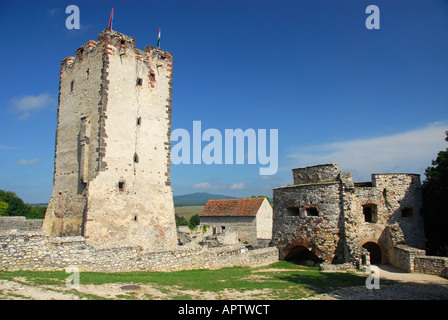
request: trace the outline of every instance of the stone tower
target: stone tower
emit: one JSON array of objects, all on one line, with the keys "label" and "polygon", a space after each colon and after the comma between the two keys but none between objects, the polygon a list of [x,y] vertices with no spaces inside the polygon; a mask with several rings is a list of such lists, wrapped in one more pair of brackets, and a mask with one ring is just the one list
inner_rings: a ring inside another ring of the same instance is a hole
[{"label": "stone tower", "polygon": [[170,181],[170,153],[172,73],[173,59],[172,54],[149,45],[144,51],[135,48],[135,39],[107,28],[98,35],[98,43],[91,40],[77,50],[74,57],[68,57],[61,62],[54,170],[53,191],[42,228],[54,237],[75,236],[84,236],[91,245],[108,245],[141,246],[147,248],[166,248],[177,244],[173,199]]}]

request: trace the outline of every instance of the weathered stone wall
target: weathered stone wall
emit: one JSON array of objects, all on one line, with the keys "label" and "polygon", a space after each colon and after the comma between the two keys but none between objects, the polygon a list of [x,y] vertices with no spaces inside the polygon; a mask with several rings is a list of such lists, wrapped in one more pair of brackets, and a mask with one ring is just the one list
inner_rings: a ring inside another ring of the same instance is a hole
[{"label": "weathered stone wall", "polygon": [[0,232],[6,232],[10,230],[28,231],[37,230],[41,230],[43,221],[42,219],[27,219],[23,216],[12,216],[8,217],[0,217]]},{"label": "weathered stone wall", "polygon": [[[384,242],[384,232],[388,225],[398,224],[402,231],[405,243],[410,246],[418,248],[424,248],[424,241],[423,220],[420,214],[420,210],[422,205],[422,199],[420,179],[419,175],[405,174],[373,174],[371,183],[365,183],[361,186],[355,184],[350,195],[344,193],[344,197],[349,197],[343,201],[350,201],[349,205],[350,209],[344,211],[345,219],[345,233],[347,245],[352,257],[360,256],[360,251],[355,248],[362,246],[368,242],[372,242],[378,244],[381,249],[383,264],[388,261],[388,256],[387,250],[388,244]],[[371,221],[367,221],[363,211],[364,206],[371,207]],[[402,217],[402,208],[411,208],[413,215],[409,217]]]},{"label": "weathered stone wall", "polygon": [[341,179],[341,186],[340,190],[341,196],[341,214],[343,222],[342,221],[340,229],[344,244],[343,247],[344,255],[344,261],[354,265],[358,265],[362,259],[364,251],[360,244],[356,235],[358,227],[357,222],[359,218],[351,213],[353,209],[353,200],[355,197],[355,185],[353,181],[351,173],[341,173],[340,177]]},{"label": "weathered stone wall", "polygon": [[[61,236],[72,236],[81,235],[83,231],[83,218],[86,206],[86,181],[95,177],[98,171],[97,161],[98,155],[99,116],[98,105],[105,93],[102,83],[105,68],[102,57],[106,44],[90,41],[76,51],[75,57],[68,57],[61,62],[58,103],[57,125],[55,151],[53,193],[50,199],[44,223],[44,227],[47,232]],[[86,130],[80,130],[83,125]]]},{"label": "weathered stone wall", "polygon": [[233,246],[205,249],[199,246],[189,247],[178,246],[168,250],[151,251],[139,246],[117,247],[109,246],[95,247],[91,245],[82,237],[68,237],[50,238],[44,231],[34,232],[12,232],[0,234],[0,269],[5,270],[63,270],[69,266],[77,266],[81,272],[95,272],[160,271],[164,272],[173,271],[199,269],[212,269],[235,266],[256,266],[267,265],[278,261],[278,250],[274,247],[252,250],[248,250],[243,246]]},{"label": "weathered stone wall", "polygon": [[[421,211],[423,205],[422,200],[422,188],[419,174],[372,174],[372,183],[378,194],[382,189],[384,213],[388,220],[388,224],[398,223],[403,232],[404,237],[407,245],[421,249],[425,247],[424,238],[423,218]],[[403,210],[410,209],[411,216],[403,216]]]},{"label": "weathered stone wall", "polygon": [[[234,244],[238,243],[256,246],[258,242],[257,239],[257,233],[256,216],[201,216],[201,225],[207,225],[211,227],[211,229],[216,228],[217,235],[223,233],[232,234],[231,238],[236,238],[237,242]],[[226,227],[224,231],[222,231],[222,227]],[[222,239],[227,241],[231,240],[229,239]]]},{"label": "weathered stone wall", "polygon": [[404,245],[395,245],[390,253],[389,264],[407,272],[416,272],[437,275],[448,279],[448,257],[427,256],[424,250]]},{"label": "weathered stone wall", "polygon": [[[274,189],[273,197],[274,201],[273,243],[280,249],[280,258],[285,258],[294,247],[300,246],[304,246],[312,252],[318,257],[328,263],[337,262],[343,262],[344,258],[343,238],[341,236],[341,230],[342,224],[341,215],[340,182],[322,182],[320,183],[284,187]],[[317,209],[317,216],[311,216],[307,211],[308,207]]]},{"label": "weathered stone wall", "polygon": [[294,185],[317,183],[324,181],[330,182],[331,181],[335,181],[339,178],[340,170],[336,164],[321,164],[323,165],[318,165],[300,168],[292,169]]},{"label": "weathered stone wall", "polygon": [[448,257],[424,256],[425,257],[419,256],[414,257],[414,271],[421,273],[432,274],[441,276],[448,279]]},{"label": "weathered stone wall", "polygon": [[63,61],[61,68],[53,193],[47,211],[43,228],[53,236],[84,236],[92,245],[101,243],[139,245],[152,248],[168,248],[177,245],[172,190],[170,184],[170,144],[172,97],[172,76],[173,58],[171,53],[149,46],[143,51],[135,48],[135,39],[112,30],[107,29],[98,34],[98,42],[91,41],[77,50],[75,58],[68,58]]},{"label": "weathered stone wall", "polygon": [[178,226],[177,229],[177,233],[179,240],[181,240],[185,243],[193,243],[197,244],[199,243],[205,238],[212,235],[212,228],[208,226],[201,225],[196,227],[196,228],[192,230],[187,226]]},{"label": "weathered stone wall", "polygon": [[419,249],[405,245],[406,241],[405,241],[403,232],[398,223],[392,225],[388,225],[384,233],[383,233],[381,241],[386,244],[387,252],[387,260],[386,262],[398,268],[408,272],[417,272],[429,274],[433,274],[448,278],[448,258],[443,257],[427,256],[424,250]]},{"label": "weathered stone wall", "polygon": [[423,250],[404,245],[398,245],[393,248],[393,254],[390,254],[392,258],[388,261],[391,265],[408,272],[414,272],[415,270],[414,261],[417,256],[425,256],[425,251]]}]

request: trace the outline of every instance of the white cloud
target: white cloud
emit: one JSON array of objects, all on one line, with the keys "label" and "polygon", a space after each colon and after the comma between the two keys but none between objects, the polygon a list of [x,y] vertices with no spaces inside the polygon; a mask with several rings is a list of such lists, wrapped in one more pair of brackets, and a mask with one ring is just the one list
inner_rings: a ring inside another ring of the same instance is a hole
[{"label": "white cloud", "polygon": [[243,183],[237,183],[232,185],[231,184],[230,189],[235,190],[240,190],[245,188],[245,184]]},{"label": "white cloud", "polygon": [[447,144],[444,139],[445,133],[448,129],[448,123],[434,123],[422,129],[416,129],[393,135],[367,139],[338,142],[307,147],[287,155],[286,159],[289,164],[293,164],[291,168],[327,163],[336,163],[344,171],[350,171],[356,180],[370,180],[371,173],[416,173],[423,174],[426,167],[431,164],[431,160],[436,158],[437,153],[441,150],[445,150]]},{"label": "white cloud", "polygon": [[47,11],[49,15],[54,16],[58,14],[62,14],[64,13],[64,9],[60,8],[50,8],[52,9],[48,9]]},{"label": "white cloud", "polygon": [[40,158],[33,158],[29,160],[22,159],[16,163],[19,165],[22,166],[29,166],[37,164],[40,160]]},{"label": "white cloud", "polygon": [[45,94],[41,94],[36,96],[31,95],[27,95],[23,97],[19,98],[15,98],[10,99],[10,103],[12,104],[14,112],[21,113],[20,119],[25,119],[29,117],[32,113],[49,107],[55,104],[55,100],[49,96],[51,95]]},{"label": "white cloud", "polygon": [[193,187],[193,188],[198,189],[219,189],[224,188],[223,186],[219,185],[215,185],[207,182],[203,182],[203,183],[194,184]]},{"label": "white cloud", "polygon": [[240,190],[245,188],[245,184],[243,183],[236,183],[231,185],[230,187],[227,185],[214,184],[207,182],[201,182],[203,183],[198,183],[193,185],[193,188],[196,189],[208,190],[213,189],[223,189]]}]

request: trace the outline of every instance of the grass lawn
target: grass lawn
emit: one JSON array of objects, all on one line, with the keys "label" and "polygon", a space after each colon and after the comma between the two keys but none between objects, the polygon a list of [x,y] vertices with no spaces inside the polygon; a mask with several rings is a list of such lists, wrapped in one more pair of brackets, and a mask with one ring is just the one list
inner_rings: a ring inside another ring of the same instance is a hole
[{"label": "grass lawn", "polygon": [[[320,293],[324,293],[338,287],[364,285],[366,277],[358,274],[341,272],[335,273],[321,272],[315,267],[308,267],[300,266],[284,261],[280,261],[268,266],[253,268],[240,267],[224,268],[216,270],[195,270],[166,273],[160,272],[136,272],[114,273],[80,272],[80,290],[67,290],[65,282],[69,274],[62,272],[17,271],[13,272],[0,271],[0,279],[4,279],[17,282],[25,286],[33,286],[64,293],[74,294],[80,298],[97,299],[190,299],[198,300],[203,299],[236,299],[243,300],[266,299],[279,299],[284,300],[305,298]],[[0,299],[7,299],[24,293],[4,291],[0,285]],[[139,289],[132,291],[120,290],[121,286],[130,284],[138,285]]]}]

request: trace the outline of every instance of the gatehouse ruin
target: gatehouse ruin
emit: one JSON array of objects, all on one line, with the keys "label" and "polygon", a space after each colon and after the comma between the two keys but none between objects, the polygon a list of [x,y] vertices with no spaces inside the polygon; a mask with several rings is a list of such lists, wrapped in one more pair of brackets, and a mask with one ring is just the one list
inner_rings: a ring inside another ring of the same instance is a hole
[{"label": "gatehouse ruin", "polygon": [[350,173],[342,173],[336,164],[322,164],[308,167],[293,169],[293,185],[274,189],[273,200],[274,204],[273,215],[273,244],[280,250],[280,259],[296,259],[302,257],[306,259],[335,264],[350,263],[356,265],[365,264],[367,256],[372,263],[389,263],[393,258],[392,245],[390,241],[391,230],[399,230],[403,238],[400,243],[419,249],[424,249],[424,239],[423,218],[421,214],[422,198],[420,178],[419,174],[372,174],[372,181],[358,183],[354,182]]}]

